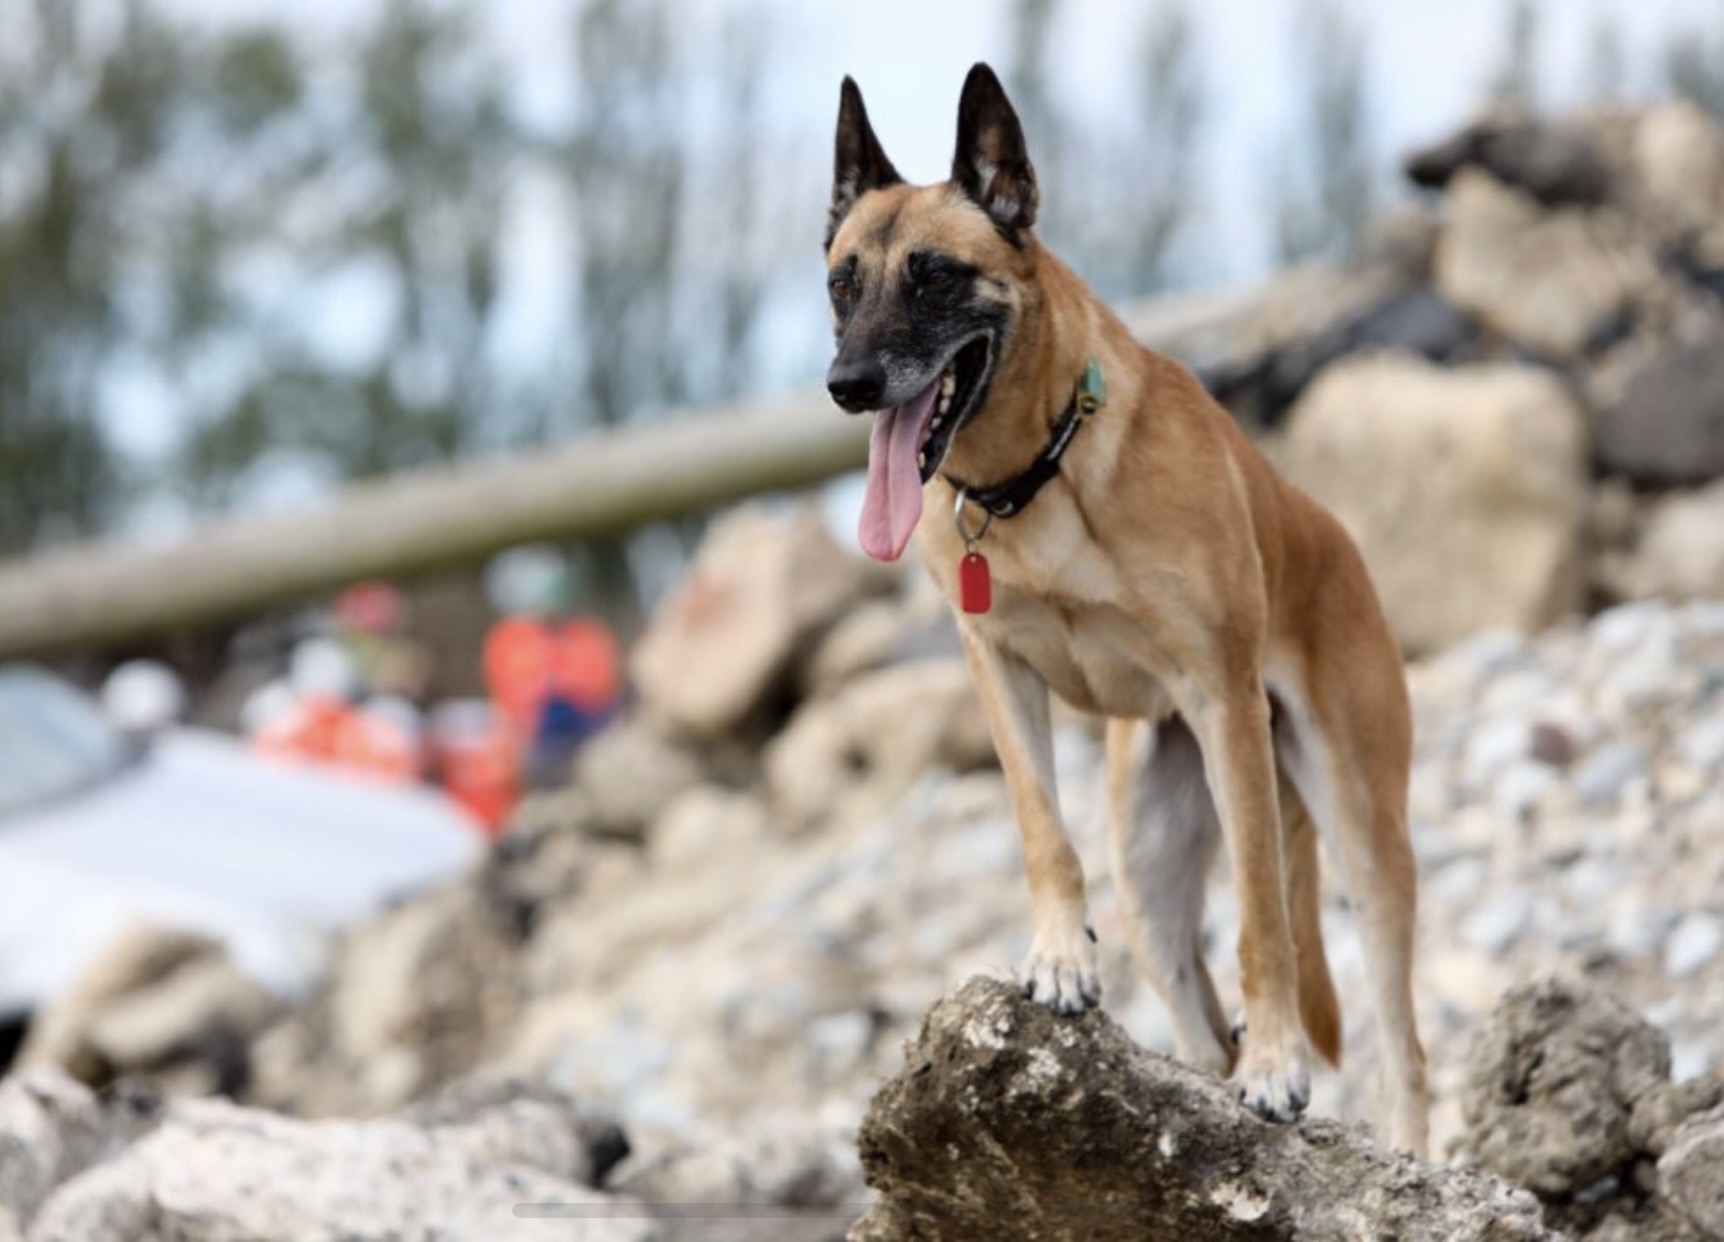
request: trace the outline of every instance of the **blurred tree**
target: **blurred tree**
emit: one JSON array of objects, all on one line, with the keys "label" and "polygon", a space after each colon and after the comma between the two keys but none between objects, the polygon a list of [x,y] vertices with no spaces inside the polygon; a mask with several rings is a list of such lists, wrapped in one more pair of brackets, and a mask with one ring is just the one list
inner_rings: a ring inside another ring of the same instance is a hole
[{"label": "blurred tree", "polygon": [[1189,10],[1178,4],[1159,5],[1138,35],[1136,127],[1128,130],[1116,155],[1134,210],[1104,215],[1116,228],[1103,232],[1096,245],[1112,252],[1118,281],[1135,294],[1146,294],[1166,283],[1172,242],[1190,214],[1195,200],[1196,160],[1204,110],[1201,59]]},{"label": "blurred tree", "polygon": [[1588,98],[1596,102],[1617,103],[1624,98],[1628,76],[1622,29],[1615,20],[1601,14],[1595,21],[1591,32],[1586,75],[1586,89]]},{"label": "blurred tree", "polygon": [[[609,426],[679,405],[730,398],[748,390],[757,375],[753,347],[770,280],[783,262],[782,202],[767,193],[772,153],[762,134],[760,90],[768,48],[765,19],[751,7],[732,10],[721,22],[706,56],[692,56],[686,20],[669,0],[583,0],[574,14],[575,118],[570,133],[551,148],[564,177],[577,244],[575,287],[581,422]],[[582,548],[576,570],[625,626],[641,605],[634,587],[640,576],[625,542],[598,542]],[[699,531],[693,521],[682,528],[685,544]],[[665,542],[648,538],[646,556]]]},{"label": "blurred tree", "polygon": [[1489,103],[1496,108],[1524,112],[1535,111],[1538,99],[1538,74],[1537,63],[1540,41],[1540,12],[1537,0],[1509,0],[1502,60],[1489,85]]},{"label": "blurred tree", "polygon": [[126,276],[139,262],[140,241],[154,225],[150,191],[169,144],[168,132],[183,84],[184,51],[138,2],[124,4],[115,27],[99,31],[81,5],[58,0],[13,5],[0,44],[0,529],[0,551],[17,552],[44,538],[92,531],[120,508],[124,477],[104,429],[100,410],[104,369],[150,312],[128,297]]},{"label": "blurred tree", "polygon": [[1691,100],[1720,118],[1724,118],[1724,35],[1698,30],[1690,30],[1673,37],[1665,47],[1665,72],[1670,88],[1677,96]]},{"label": "blurred tree", "polygon": [[[675,349],[678,246],[686,173],[681,110],[683,84],[675,62],[669,5],[661,0],[584,0],[574,15],[573,47],[576,76],[576,116],[571,133],[552,144],[563,172],[576,235],[575,319],[582,327],[577,359],[579,401],[570,412],[580,421],[612,427],[646,409],[675,405],[687,391],[687,355]],[[604,540],[576,549],[574,565],[583,598],[602,600],[615,618],[630,625],[641,611],[626,540]]]},{"label": "blurred tree", "polygon": [[768,53],[767,22],[753,6],[730,8],[714,30],[695,33],[670,0],[582,0],[574,13],[575,117],[569,132],[549,145],[566,192],[577,244],[573,314],[581,329],[576,367],[584,421],[606,426],[689,401],[724,399],[745,391],[755,380],[753,341],[769,284],[782,263],[783,200],[767,192],[774,153],[763,134],[760,93]]},{"label": "blurred tree", "polygon": [[[267,141],[271,119],[298,101],[300,68],[280,36],[244,30],[219,38],[186,30],[159,15],[146,1],[35,0],[7,9],[0,49],[0,415],[0,550],[19,551],[44,539],[93,532],[119,513],[150,479],[137,463],[123,463],[109,432],[140,410],[140,393],[167,397],[144,415],[167,425],[214,394],[224,364],[213,360],[250,333],[227,271],[238,244],[270,218],[283,187],[298,178],[298,154]],[[167,439],[178,428],[163,424],[148,438]]]},{"label": "blurred tree", "polygon": [[1065,116],[1057,102],[1049,78],[1047,66],[1060,0],[1013,0],[1009,12],[1009,48],[1005,70],[1005,85],[1029,137],[1032,158],[1041,169],[1040,181],[1058,182],[1058,167],[1067,150]]},{"label": "blurred tree", "polygon": [[[463,11],[421,0],[390,0],[351,51],[355,107],[340,118],[269,84],[291,77],[295,51],[273,41],[225,58],[231,106],[252,117],[253,145],[273,140],[303,148],[290,177],[272,188],[268,212],[237,238],[226,261],[298,267],[245,305],[245,378],[189,435],[180,461],[187,480],[206,501],[226,502],[248,485],[254,470],[285,453],[336,477],[354,477],[461,456],[529,437],[531,425],[490,353],[506,233],[499,228],[509,170],[526,145],[503,105],[500,72],[477,52],[472,23]],[[331,357],[328,325],[312,309],[342,297],[374,306],[383,328],[369,344],[346,344]]]},{"label": "blurred tree", "polygon": [[1136,36],[1137,50],[1131,69],[1136,91],[1110,123],[1100,127],[1075,124],[1063,106],[1048,68],[1061,10],[1057,0],[1013,0],[1006,84],[1024,125],[1043,189],[1040,230],[1053,248],[1070,260],[1105,297],[1141,297],[1169,283],[1173,241],[1192,210],[1204,91],[1192,19],[1184,4],[1163,3],[1149,12]]},{"label": "blurred tree", "polygon": [[1008,21],[1009,48],[1004,69],[1004,83],[1023,126],[1041,190],[1037,229],[1050,245],[1088,277],[1095,275],[1080,248],[1087,217],[1095,215],[1095,204],[1073,189],[1080,179],[1093,172],[1079,132],[1070,125],[1047,66],[1054,55],[1054,33],[1061,8],[1059,0],[1011,0]]},{"label": "blurred tree", "polygon": [[1294,48],[1304,134],[1290,139],[1278,154],[1279,174],[1273,197],[1279,258],[1290,263],[1321,254],[1347,253],[1356,249],[1376,209],[1375,158],[1368,131],[1369,106],[1366,93],[1364,33],[1335,0],[1306,0],[1299,12]]},{"label": "blurred tree", "polygon": [[[476,10],[435,0],[381,0],[337,42],[319,43],[283,27],[187,22],[145,0],[20,0],[0,11],[0,551],[24,547],[47,534],[93,532],[121,512],[144,483],[166,484],[200,508],[242,501],[283,466],[328,482],[530,442],[681,403],[733,396],[755,382],[761,307],[786,261],[779,237],[786,203],[767,174],[776,153],[760,135],[766,24],[752,7],[732,7],[708,40],[667,0],[565,0],[575,85],[573,113],[530,132],[510,106],[507,77],[487,56]],[[572,238],[572,269],[547,275],[573,297],[558,356],[523,359],[499,347],[518,207],[530,192],[551,236]],[[148,406],[166,456],[126,470],[104,430]]]},{"label": "blurred tree", "polygon": [[584,328],[580,361],[584,420],[612,426],[645,407],[673,404],[685,395],[684,357],[669,347],[673,337],[679,233],[685,183],[681,77],[673,52],[669,5],[663,0],[585,0],[575,15],[576,118],[572,132],[560,146],[579,246],[577,275],[578,319]]},{"label": "blurred tree", "polygon": [[[691,380],[704,399],[732,399],[745,393],[757,381],[758,369],[754,351],[771,275],[780,261],[781,239],[797,226],[786,199],[766,192],[773,183],[773,172],[789,162],[771,143],[765,130],[761,90],[771,50],[764,15],[755,8],[741,8],[727,14],[719,32],[713,116],[724,118],[722,132],[708,141],[697,141],[687,161],[697,184],[706,187],[706,207],[711,219],[695,223],[696,235],[706,237],[712,273],[694,300],[708,304],[694,313],[710,327],[693,338],[710,344]],[[728,239],[728,244],[714,248],[709,240],[714,235]]]}]

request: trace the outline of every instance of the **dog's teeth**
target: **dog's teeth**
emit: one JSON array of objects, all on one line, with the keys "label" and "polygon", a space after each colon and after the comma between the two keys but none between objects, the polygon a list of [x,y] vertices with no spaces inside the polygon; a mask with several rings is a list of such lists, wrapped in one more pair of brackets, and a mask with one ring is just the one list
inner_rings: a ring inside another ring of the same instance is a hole
[{"label": "dog's teeth", "polygon": [[917,459],[919,469],[920,468],[925,468],[926,464],[926,456],[925,452],[918,452]]},{"label": "dog's teeth", "polygon": [[941,375],[940,388],[937,403],[937,410],[942,415],[949,411],[955,392],[956,380],[954,371],[949,369]]}]

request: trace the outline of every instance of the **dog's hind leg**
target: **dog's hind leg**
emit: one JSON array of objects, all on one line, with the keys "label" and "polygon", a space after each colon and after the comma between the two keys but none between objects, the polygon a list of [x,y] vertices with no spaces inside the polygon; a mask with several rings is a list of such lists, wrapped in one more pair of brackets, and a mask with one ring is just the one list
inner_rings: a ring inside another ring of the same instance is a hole
[{"label": "dog's hind leg", "polygon": [[1308,1105],[1310,1092],[1309,1048],[1299,1015],[1297,966],[1287,900],[1285,857],[1267,693],[1254,669],[1233,668],[1221,675],[1219,687],[1206,694],[1191,686],[1192,730],[1197,739],[1231,861],[1240,910],[1238,947],[1245,1030],[1232,1077],[1240,1100],[1266,1120],[1292,1122]]},{"label": "dog's hind leg", "polygon": [[1234,1055],[1233,1041],[1201,949],[1204,889],[1220,840],[1219,820],[1206,782],[1201,752],[1189,728],[1176,716],[1157,725],[1135,720],[1110,720],[1107,732],[1109,845],[1117,899],[1131,936],[1133,951],[1170,1012],[1179,1058],[1222,1076],[1230,1071]]},{"label": "dog's hind leg", "polygon": [[1374,1014],[1388,1104],[1387,1139],[1395,1147],[1423,1156],[1427,1141],[1428,1094],[1424,1055],[1416,1027],[1412,988],[1416,909],[1415,863],[1405,821],[1406,744],[1389,725],[1350,731],[1332,717],[1319,723],[1302,705],[1291,720],[1277,723],[1276,744],[1287,774],[1319,825],[1334,845],[1357,917]]}]

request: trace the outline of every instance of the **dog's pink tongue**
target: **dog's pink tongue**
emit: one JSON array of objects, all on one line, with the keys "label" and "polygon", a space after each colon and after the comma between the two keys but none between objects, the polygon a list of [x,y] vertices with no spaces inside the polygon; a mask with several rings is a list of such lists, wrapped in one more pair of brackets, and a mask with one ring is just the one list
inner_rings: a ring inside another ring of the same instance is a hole
[{"label": "dog's pink tongue", "polygon": [[895,561],[902,555],[918,522],[923,503],[922,486],[917,457],[937,392],[937,383],[906,404],[876,412],[870,442],[867,485],[859,527],[859,540],[867,554],[880,561]]}]

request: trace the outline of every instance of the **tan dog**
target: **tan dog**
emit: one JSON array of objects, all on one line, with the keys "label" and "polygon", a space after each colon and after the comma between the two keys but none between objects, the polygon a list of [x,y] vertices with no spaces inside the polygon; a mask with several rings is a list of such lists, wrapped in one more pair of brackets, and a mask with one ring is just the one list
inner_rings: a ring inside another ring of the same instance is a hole
[{"label": "tan dog", "polygon": [[[860,540],[872,556],[895,560],[916,532],[926,561],[953,604],[1019,820],[1034,911],[1033,947],[1023,972],[1025,993],[1061,1012],[1079,1012],[1100,999],[1081,865],[1063,828],[1055,787],[1048,690],[1108,723],[1110,841],[1117,888],[1142,962],[1170,1010],[1182,1058],[1235,1079],[1242,1101],[1267,1119],[1293,1120],[1309,1100],[1307,1038],[1330,1062],[1338,1062],[1342,1025],[1321,939],[1316,825],[1331,841],[1355,902],[1375,1005],[1394,1145],[1423,1152],[1429,1106],[1411,993],[1416,874],[1405,821],[1411,724],[1400,657],[1354,544],[1329,514],[1281,478],[1182,365],[1146,349],[1032,233],[1039,195],[1018,119],[992,71],[978,64],[964,83],[952,179],[926,188],[904,184],[874,137],[856,84],[843,83],[827,256],[838,351],[827,380],[839,405],[875,417]],[[1245,1029],[1237,1047],[1200,950],[1203,883],[1224,838],[1239,889]]]}]

